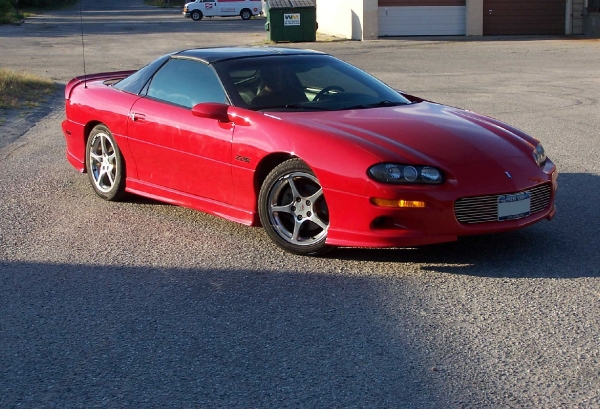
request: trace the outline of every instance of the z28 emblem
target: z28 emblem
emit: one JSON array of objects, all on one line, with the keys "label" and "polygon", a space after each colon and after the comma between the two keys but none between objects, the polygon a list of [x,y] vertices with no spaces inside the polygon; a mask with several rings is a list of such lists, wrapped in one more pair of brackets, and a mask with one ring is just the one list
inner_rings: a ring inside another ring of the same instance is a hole
[{"label": "z28 emblem", "polygon": [[249,157],[239,156],[241,155],[236,155],[235,160],[241,161],[246,163],[250,163],[250,159]]}]

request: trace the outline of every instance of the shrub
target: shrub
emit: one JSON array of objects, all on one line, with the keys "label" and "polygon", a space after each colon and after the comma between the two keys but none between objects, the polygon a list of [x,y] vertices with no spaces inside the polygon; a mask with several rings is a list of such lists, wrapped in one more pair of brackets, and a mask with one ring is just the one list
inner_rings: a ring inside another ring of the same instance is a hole
[{"label": "shrub", "polygon": [[12,9],[13,8],[10,0],[0,0],[0,16],[4,16],[8,14]]}]

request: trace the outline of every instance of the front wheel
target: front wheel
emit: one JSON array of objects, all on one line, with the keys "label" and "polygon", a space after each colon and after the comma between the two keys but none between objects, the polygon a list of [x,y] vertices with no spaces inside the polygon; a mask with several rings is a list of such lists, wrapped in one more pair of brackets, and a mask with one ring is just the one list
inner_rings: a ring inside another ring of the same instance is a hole
[{"label": "front wheel", "polygon": [[325,243],[329,224],[329,213],[321,185],[313,172],[308,165],[299,159],[292,159],[282,163],[272,170],[263,183],[259,195],[258,209],[261,222],[266,232],[275,243],[286,251],[300,255],[319,255],[329,250]]},{"label": "front wheel", "polygon": [[252,14],[250,10],[248,9],[243,9],[240,14],[241,18],[244,20],[249,20],[252,16]]},{"label": "front wheel", "polygon": [[125,183],[124,168],[124,162],[117,144],[109,129],[103,125],[97,125],[92,130],[89,136],[86,147],[86,166],[89,179],[97,195],[106,200],[113,201],[119,200],[124,194]]},{"label": "front wheel", "polygon": [[203,18],[203,14],[198,10],[193,10],[190,15],[193,21],[199,21]]}]

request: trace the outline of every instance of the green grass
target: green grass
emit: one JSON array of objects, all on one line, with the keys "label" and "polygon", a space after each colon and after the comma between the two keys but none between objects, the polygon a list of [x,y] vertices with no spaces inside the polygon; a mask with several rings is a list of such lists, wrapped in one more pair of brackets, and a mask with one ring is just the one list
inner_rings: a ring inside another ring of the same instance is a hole
[{"label": "green grass", "polygon": [[0,68],[0,109],[15,109],[36,107],[56,90],[56,84],[50,80],[30,73],[22,72],[17,72],[4,68]]},{"label": "green grass", "polygon": [[[144,0],[144,3],[147,5],[159,7],[167,7],[167,0]],[[169,0],[169,7],[182,7],[188,2],[192,0]]]},{"label": "green grass", "polygon": [[43,14],[44,11],[50,10],[65,9],[70,7],[78,2],[78,0],[63,0],[63,2],[56,4],[52,4],[45,6],[26,8],[19,8],[17,14],[17,10],[13,7],[9,6],[8,10],[4,12],[0,11],[0,24],[20,24],[21,21],[29,17],[39,14]]},{"label": "green grass", "polygon": [[23,12],[19,9],[20,13],[18,15],[15,9],[12,9],[8,11],[8,12],[0,14],[0,24],[17,24],[26,17]]}]

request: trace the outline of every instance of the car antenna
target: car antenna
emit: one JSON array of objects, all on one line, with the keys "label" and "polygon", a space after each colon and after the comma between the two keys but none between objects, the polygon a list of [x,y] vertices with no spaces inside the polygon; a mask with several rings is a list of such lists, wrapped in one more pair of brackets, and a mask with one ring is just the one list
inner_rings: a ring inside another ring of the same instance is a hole
[{"label": "car antenna", "polygon": [[80,0],[79,4],[80,6],[80,17],[81,35],[82,49],[83,61],[84,81],[84,88],[87,88],[87,78],[86,71],[85,56],[84,35],[83,20],[82,9],[82,5],[84,0]]}]

